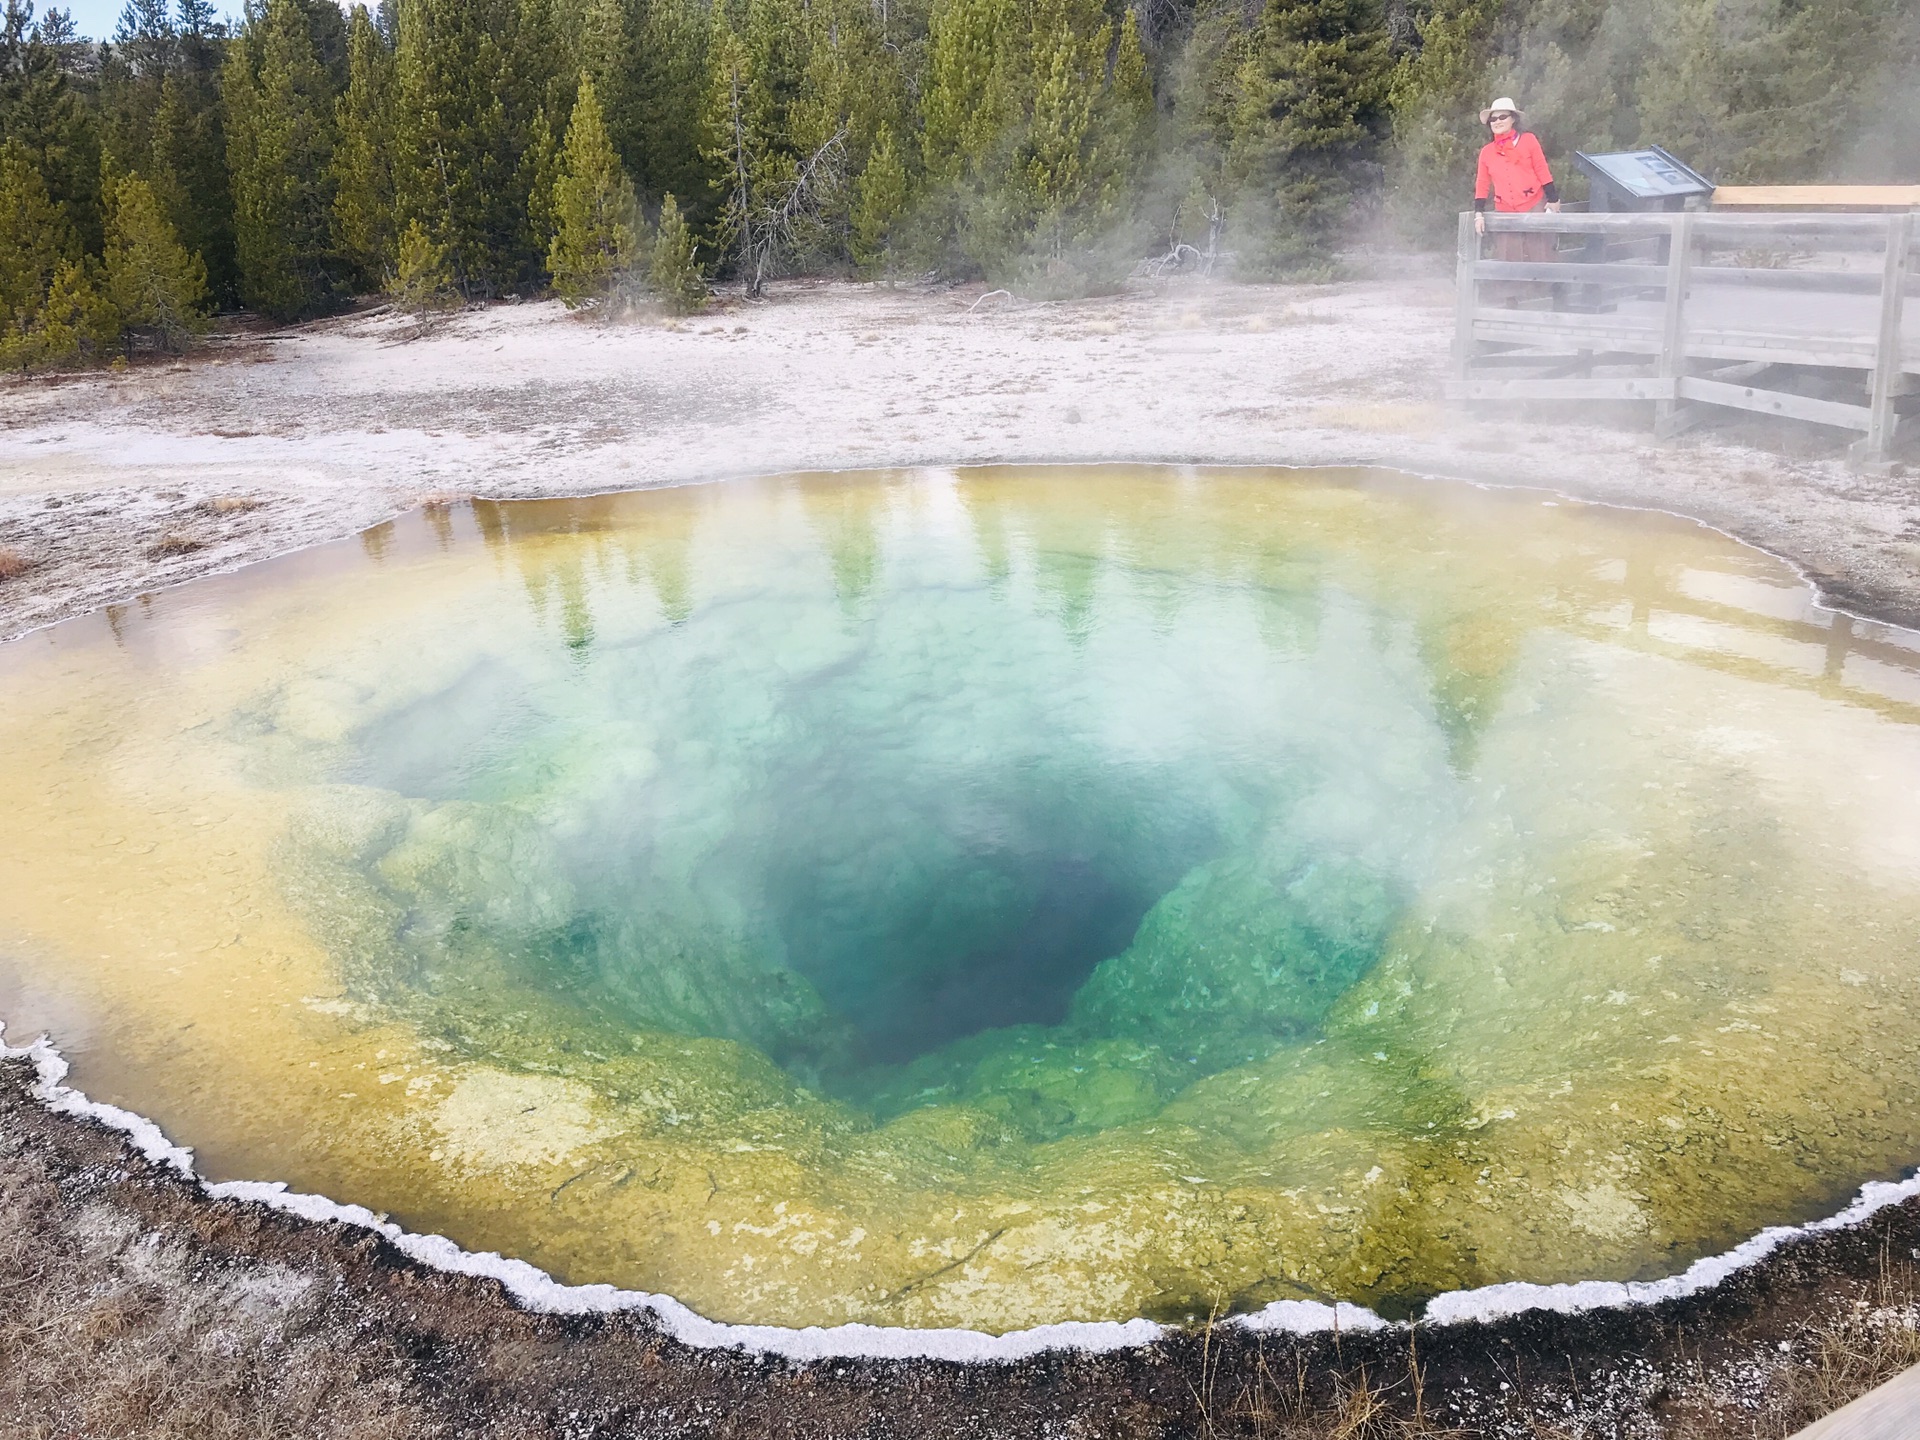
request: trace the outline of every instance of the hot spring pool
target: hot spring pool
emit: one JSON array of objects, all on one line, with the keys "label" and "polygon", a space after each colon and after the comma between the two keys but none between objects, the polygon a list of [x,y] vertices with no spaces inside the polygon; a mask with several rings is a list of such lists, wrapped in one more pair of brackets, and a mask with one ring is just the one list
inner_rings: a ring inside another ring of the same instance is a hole
[{"label": "hot spring pool", "polygon": [[1376,474],[1104,467],[797,477],[566,501],[459,505],[42,631],[0,651],[0,1011],[14,1040],[46,1028],[91,1094],[154,1117],[216,1177],[277,1178],[583,1280],[671,1293],[718,1320],[1008,1328],[1339,1297],[1403,1315],[1433,1292],[1509,1279],[1652,1278],[1773,1224],[1830,1212],[1860,1183],[1920,1161],[1915,950],[1920,914],[1920,636],[1823,612],[1780,563],[1686,522]]}]

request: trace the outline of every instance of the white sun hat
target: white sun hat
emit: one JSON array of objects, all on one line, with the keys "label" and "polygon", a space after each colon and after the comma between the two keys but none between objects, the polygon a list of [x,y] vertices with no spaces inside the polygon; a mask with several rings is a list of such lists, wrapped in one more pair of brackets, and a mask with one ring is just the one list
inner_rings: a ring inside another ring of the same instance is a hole
[{"label": "white sun hat", "polygon": [[1491,105],[1482,110],[1479,117],[1482,124],[1488,123],[1491,115],[1497,112],[1506,111],[1514,114],[1516,127],[1524,121],[1524,114],[1511,97],[1503,96],[1494,100]]}]

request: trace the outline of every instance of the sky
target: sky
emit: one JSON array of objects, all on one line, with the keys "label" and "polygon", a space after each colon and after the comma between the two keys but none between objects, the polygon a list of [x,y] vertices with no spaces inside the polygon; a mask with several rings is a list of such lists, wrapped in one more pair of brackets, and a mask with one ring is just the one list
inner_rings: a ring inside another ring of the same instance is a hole
[{"label": "sky", "polygon": [[[99,39],[108,38],[115,28],[124,0],[72,0],[71,4],[63,4],[57,7],[70,10],[79,33],[84,37]],[[36,4],[36,14],[42,14],[51,6]]]},{"label": "sky", "polygon": [[[35,14],[43,14],[49,7],[69,10],[81,37],[95,39],[109,39],[116,28],[126,0],[35,0]],[[230,18],[237,18],[241,8],[237,0],[216,0],[216,10]]]}]

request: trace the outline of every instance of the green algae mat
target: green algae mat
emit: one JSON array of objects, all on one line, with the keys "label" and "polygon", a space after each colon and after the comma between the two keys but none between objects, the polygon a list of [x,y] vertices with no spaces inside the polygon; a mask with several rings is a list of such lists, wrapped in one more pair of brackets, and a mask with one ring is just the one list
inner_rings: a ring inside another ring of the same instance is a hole
[{"label": "green algae mat", "polygon": [[1684,521],[1372,473],[1099,467],[805,476],[567,501],[460,504],[39,632],[0,650],[0,1014],[15,1039],[45,1028],[90,1094],[154,1117],[216,1178],[276,1179],[584,1281],[669,1293],[722,1321],[979,1327],[1247,1310],[1280,1298],[1346,1298],[1405,1315],[1435,1292],[1499,1281],[1655,1278],[1775,1223],[1808,1219],[1920,1159],[1914,960],[1920,898],[1920,636],[1832,614],[1779,562]]}]

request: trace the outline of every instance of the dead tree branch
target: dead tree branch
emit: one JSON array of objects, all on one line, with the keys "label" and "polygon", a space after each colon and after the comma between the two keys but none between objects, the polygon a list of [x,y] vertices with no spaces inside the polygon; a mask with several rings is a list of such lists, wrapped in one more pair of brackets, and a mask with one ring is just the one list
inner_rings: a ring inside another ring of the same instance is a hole
[{"label": "dead tree branch", "polygon": [[825,193],[844,179],[847,125],[843,122],[834,134],[795,167],[792,176],[764,187],[764,200],[746,205],[741,228],[743,266],[748,296],[758,296],[793,247],[799,225],[818,214]]}]

